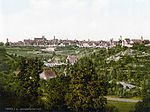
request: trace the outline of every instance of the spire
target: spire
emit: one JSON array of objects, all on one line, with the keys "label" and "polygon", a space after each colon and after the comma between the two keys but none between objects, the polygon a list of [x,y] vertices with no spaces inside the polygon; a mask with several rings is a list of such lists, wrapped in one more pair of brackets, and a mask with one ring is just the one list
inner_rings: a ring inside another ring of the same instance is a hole
[{"label": "spire", "polygon": [[9,40],[8,37],[6,41],[8,44]]},{"label": "spire", "polygon": [[141,41],[143,41],[143,36],[141,36]]}]

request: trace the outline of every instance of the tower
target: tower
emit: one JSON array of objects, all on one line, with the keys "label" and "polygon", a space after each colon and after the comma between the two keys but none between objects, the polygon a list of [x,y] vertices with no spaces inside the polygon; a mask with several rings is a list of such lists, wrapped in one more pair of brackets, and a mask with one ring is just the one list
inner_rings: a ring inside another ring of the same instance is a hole
[{"label": "tower", "polygon": [[9,46],[10,45],[9,42],[8,37],[6,40],[5,46]]},{"label": "tower", "polygon": [[9,39],[7,37],[6,43],[10,42],[9,41]]},{"label": "tower", "polygon": [[56,41],[56,39],[54,34],[53,44],[55,47]]},{"label": "tower", "polygon": [[122,40],[122,36],[120,34],[120,40]]},{"label": "tower", "polygon": [[143,41],[143,37],[141,35],[141,41]]}]

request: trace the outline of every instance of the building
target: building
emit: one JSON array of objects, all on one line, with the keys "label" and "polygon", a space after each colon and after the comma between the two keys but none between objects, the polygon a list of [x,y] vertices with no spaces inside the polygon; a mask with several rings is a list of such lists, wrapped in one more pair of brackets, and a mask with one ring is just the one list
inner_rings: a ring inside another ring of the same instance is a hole
[{"label": "building", "polygon": [[47,80],[53,78],[57,77],[56,76],[56,73],[50,70],[44,70],[40,75],[39,73],[40,79],[42,79]]},{"label": "building", "polygon": [[66,61],[67,62],[68,62],[73,65],[77,60],[77,57],[73,55],[68,55]]},{"label": "building", "polygon": [[24,39],[24,45],[27,46],[33,45],[33,40],[28,39]]},{"label": "building", "polygon": [[34,43],[37,45],[45,45],[47,42],[47,38],[46,40],[45,36],[42,36],[42,38],[34,38]]}]

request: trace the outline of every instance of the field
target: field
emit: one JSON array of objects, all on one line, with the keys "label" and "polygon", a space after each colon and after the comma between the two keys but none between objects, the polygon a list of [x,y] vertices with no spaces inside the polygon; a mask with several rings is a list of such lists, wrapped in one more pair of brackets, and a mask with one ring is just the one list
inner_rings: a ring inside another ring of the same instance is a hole
[{"label": "field", "polygon": [[30,47],[11,47],[13,48],[7,47],[9,48],[6,48],[7,53],[10,54],[16,54],[20,56],[29,57],[38,57],[43,58],[41,57],[48,58],[49,58],[53,55],[50,53],[41,53],[40,48]]},{"label": "field", "polygon": [[42,59],[46,60],[54,58],[57,58],[63,62],[64,62],[67,56],[70,55],[75,55],[80,58],[81,57],[87,55],[96,50],[96,48],[80,48],[76,46],[60,47],[56,47],[54,52],[43,52],[40,50],[45,48],[43,47],[32,47],[34,46],[27,47],[21,46],[23,47],[7,47],[6,50],[8,54],[17,54],[18,56],[29,57],[38,57]]}]

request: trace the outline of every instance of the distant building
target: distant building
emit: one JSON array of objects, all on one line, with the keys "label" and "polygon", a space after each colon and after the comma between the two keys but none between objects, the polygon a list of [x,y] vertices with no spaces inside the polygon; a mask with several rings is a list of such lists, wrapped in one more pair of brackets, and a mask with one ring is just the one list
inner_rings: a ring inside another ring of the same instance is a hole
[{"label": "distant building", "polygon": [[24,44],[24,42],[20,41],[18,41],[17,44],[19,46],[23,46]]},{"label": "distant building", "polygon": [[83,45],[83,47],[90,47],[89,43],[85,42],[81,45]]},{"label": "distant building", "polygon": [[142,41],[139,39],[133,39],[131,40],[133,44],[142,44]]},{"label": "distant building", "polygon": [[71,40],[65,39],[67,40],[56,39],[55,35],[54,38],[50,40],[48,40],[44,37],[46,36],[42,36],[41,38],[34,38],[34,40],[26,39],[24,39],[23,43],[20,41],[16,42],[12,42],[14,43],[8,41],[8,40],[7,38],[7,42],[6,46],[8,44],[13,46],[17,46],[18,44],[18,46],[22,45],[27,46],[33,46],[50,47],[58,47],[56,46],[64,47],[70,45],[74,45],[80,47],[94,47],[105,48],[109,47],[109,48],[117,46],[115,45],[120,45],[128,47],[132,47],[134,43],[135,44],[144,44],[148,45],[150,44],[149,40],[144,40],[142,36],[140,39],[131,39],[127,38],[123,40],[121,35],[118,41],[114,41],[113,38],[108,41],[102,41],[104,40],[97,41],[93,41],[88,39],[88,41],[84,40],[80,41],[75,39],[76,40]]},{"label": "distant building", "polygon": [[73,55],[69,55],[66,60],[68,62],[73,65],[77,60],[77,57]]},{"label": "distant building", "polygon": [[44,37],[46,36],[42,36],[42,38],[34,38],[34,41],[38,42],[48,40]]},{"label": "distant building", "polygon": [[9,40],[8,37],[6,41],[8,44]]},{"label": "distant building", "polygon": [[143,42],[143,37],[140,38],[142,39],[133,39],[131,40],[133,44],[142,44]]},{"label": "distant building", "polygon": [[129,38],[125,38],[127,39],[122,40],[122,46],[130,47],[134,46],[131,44],[131,40]]},{"label": "distant building", "polygon": [[45,45],[47,41],[48,40],[44,37],[46,36],[42,36],[42,38],[34,38],[34,43],[35,41],[36,45]]},{"label": "distant building", "polygon": [[56,73],[50,70],[44,70],[40,75],[39,73],[40,79],[42,79],[47,80],[53,78],[57,77],[56,76]]},{"label": "distant building", "polygon": [[33,45],[33,40],[28,39],[24,39],[24,45],[27,46]]},{"label": "distant building", "polygon": [[150,44],[150,41],[148,40],[143,40],[143,43],[146,44]]},{"label": "distant building", "polygon": [[59,45],[58,43],[58,46],[63,47],[65,47],[65,44],[64,43],[60,43]]},{"label": "distant building", "polygon": [[54,52],[55,50],[55,48],[53,47],[48,47],[50,48],[42,49],[41,48],[42,51],[47,52]]}]

